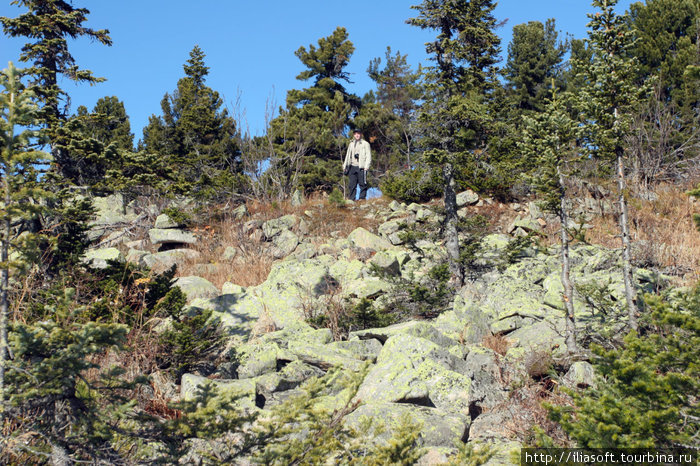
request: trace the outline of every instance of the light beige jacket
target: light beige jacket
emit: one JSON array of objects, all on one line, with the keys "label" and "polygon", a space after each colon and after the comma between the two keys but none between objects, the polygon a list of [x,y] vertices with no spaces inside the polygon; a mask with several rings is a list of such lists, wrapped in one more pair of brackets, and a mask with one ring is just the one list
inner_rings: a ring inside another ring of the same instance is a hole
[{"label": "light beige jacket", "polygon": [[[371,155],[370,144],[362,138],[358,141],[353,139],[350,143],[348,147],[343,165],[343,170],[350,165],[358,166],[365,170],[369,169],[371,162]],[[359,160],[354,160],[354,154],[359,154]]]}]

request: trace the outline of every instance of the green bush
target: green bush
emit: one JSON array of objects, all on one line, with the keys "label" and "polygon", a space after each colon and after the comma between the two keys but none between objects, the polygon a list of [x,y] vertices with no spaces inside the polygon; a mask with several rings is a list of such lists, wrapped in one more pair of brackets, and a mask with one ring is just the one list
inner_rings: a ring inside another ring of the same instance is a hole
[{"label": "green bush", "polygon": [[414,202],[425,202],[431,199],[442,196],[443,191],[441,175],[437,170],[433,170],[429,167],[418,166],[414,169],[396,173],[390,173],[386,175],[380,185],[381,192],[390,198],[403,202],[409,203]]},{"label": "green bush", "polygon": [[212,310],[203,310],[197,313],[186,313],[182,310],[186,303],[186,296],[178,286],[169,290],[156,306],[156,312],[166,315],[171,318],[172,327],[163,332],[159,337],[159,341],[162,346],[160,357],[161,366],[169,368],[179,382],[182,375],[203,363],[216,357],[216,353],[223,341],[223,335],[217,322],[210,319],[212,314]]},{"label": "green bush", "polygon": [[682,447],[696,449],[700,446],[700,405],[697,395],[700,389],[700,287],[675,301],[659,296],[648,296],[646,302],[650,312],[640,327],[640,333],[629,332],[621,348],[608,350],[598,346],[591,346],[595,356],[593,363],[599,377],[597,385],[582,392],[572,392],[575,407],[548,406],[552,418],[559,423],[580,448],[665,448]]}]

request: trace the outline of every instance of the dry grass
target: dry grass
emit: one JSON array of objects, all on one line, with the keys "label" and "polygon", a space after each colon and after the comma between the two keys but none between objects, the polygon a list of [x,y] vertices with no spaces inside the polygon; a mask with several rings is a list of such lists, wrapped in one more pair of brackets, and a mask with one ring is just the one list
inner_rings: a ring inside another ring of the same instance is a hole
[{"label": "dry grass", "polygon": [[[655,188],[656,200],[648,201],[632,198],[629,203],[629,211],[631,236],[636,245],[633,259],[639,266],[657,267],[664,271],[678,275],[684,284],[694,283],[700,279],[700,234],[693,223],[692,214],[699,211],[700,207],[684,193],[695,184],[683,186],[665,184]],[[616,216],[607,215],[596,218],[591,222],[593,227],[586,235],[588,241],[611,248],[620,248],[618,220]]]},{"label": "dry grass", "polygon": [[512,342],[504,336],[499,334],[495,335],[489,335],[485,337],[482,342],[483,346],[492,350],[496,353],[504,357],[511,346]]},{"label": "dry grass", "polygon": [[556,388],[556,384],[550,378],[538,382],[532,381],[510,392],[509,401],[502,407],[511,414],[511,419],[504,426],[523,443],[534,444],[536,440],[535,426],[539,427],[546,435],[553,439],[556,445],[566,446],[570,443],[568,437],[559,424],[549,419],[549,413],[543,405],[544,400],[551,405],[564,406],[573,406],[572,399]]},{"label": "dry grass", "polygon": [[[245,228],[246,222],[253,220],[260,224],[268,220],[290,214],[294,214],[305,220],[309,230],[305,237],[318,244],[332,237],[345,237],[357,227],[363,227],[374,232],[380,221],[364,217],[374,211],[375,207],[387,202],[381,198],[365,201],[374,207],[360,210],[360,204],[343,208],[332,207],[322,195],[312,195],[303,205],[294,207],[287,203],[265,204],[251,200],[248,205],[248,215],[242,219],[225,218],[204,226],[200,226],[196,231],[201,239],[195,248],[200,254],[199,259],[186,261],[177,272],[179,276],[198,275],[208,280],[220,289],[227,281],[244,287],[255,286],[265,281],[275,260],[271,254],[268,245]],[[236,250],[236,257],[230,261],[223,261],[222,256],[225,249],[230,246]]]}]

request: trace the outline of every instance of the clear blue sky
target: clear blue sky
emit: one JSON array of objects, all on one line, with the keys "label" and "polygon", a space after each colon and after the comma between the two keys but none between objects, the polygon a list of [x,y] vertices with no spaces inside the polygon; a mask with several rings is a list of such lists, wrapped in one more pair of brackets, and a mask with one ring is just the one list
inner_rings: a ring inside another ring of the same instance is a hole
[{"label": "clear blue sky", "polygon": [[[371,58],[383,57],[387,46],[408,56],[409,64],[427,63],[423,44],[433,38],[433,34],[405,24],[406,19],[416,15],[410,6],[420,1],[380,0],[339,1],[335,0],[260,0],[256,2],[237,0],[201,0],[197,2],[178,0],[92,0],[74,0],[73,6],[88,8],[91,12],[86,25],[95,29],[109,29],[114,46],[107,47],[84,38],[70,43],[70,49],[79,65],[108,80],[104,83],[93,86],[64,83],[64,89],[71,95],[72,112],[81,104],[91,109],[99,97],[115,95],[124,102],[136,140],[141,139],[143,127],[151,114],[160,114],[160,102],[165,92],[172,92],[183,73],[182,67],[195,43],[203,49],[210,72],[206,83],[220,93],[231,111],[239,108],[252,134],[263,132],[267,103],[271,102],[275,111],[284,102],[287,90],[309,85],[294,79],[304,68],[293,52],[332,33],[337,26],[345,26],[356,49],[348,67],[354,82],[346,87],[360,96],[374,87],[365,72]],[[507,20],[507,24],[496,32],[502,37],[501,48],[505,57],[513,26],[529,21],[555,18],[558,29],[577,38],[586,37],[587,14],[595,11],[587,0],[501,0],[495,11],[497,20]],[[17,63],[24,40],[0,38],[0,67],[4,68],[9,60]],[[0,16],[16,17],[25,10],[9,4],[10,0],[0,0]],[[632,0],[621,0],[618,11],[627,9]]]}]

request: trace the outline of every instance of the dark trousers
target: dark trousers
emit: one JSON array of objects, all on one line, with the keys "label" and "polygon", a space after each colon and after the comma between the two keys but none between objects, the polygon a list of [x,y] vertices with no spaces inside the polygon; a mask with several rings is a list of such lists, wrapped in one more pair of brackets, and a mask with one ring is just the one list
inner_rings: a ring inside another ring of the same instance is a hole
[{"label": "dark trousers", "polygon": [[348,174],[349,188],[347,195],[348,199],[355,200],[355,195],[356,189],[359,183],[360,190],[359,199],[366,199],[368,187],[366,181],[366,174],[364,170],[356,166],[351,166]]}]

